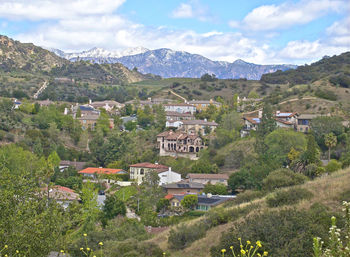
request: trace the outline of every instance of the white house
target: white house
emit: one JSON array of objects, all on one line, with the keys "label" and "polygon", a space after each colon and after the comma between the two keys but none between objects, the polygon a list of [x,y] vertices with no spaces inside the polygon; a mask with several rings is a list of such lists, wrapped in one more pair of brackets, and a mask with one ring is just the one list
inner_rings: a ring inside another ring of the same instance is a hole
[{"label": "white house", "polygon": [[185,113],[189,113],[194,114],[196,111],[196,107],[193,105],[185,103],[175,103],[171,104],[165,104],[164,107],[166,112],[172,112]]},{"label": "white house", "polygon": [[167,120],[166,122],[166,126],[167,128],[170,127],[174,128],[178,128],[182,125],[182,121],[180,120]]},{"label": "white house", "polygon": [[180,174],[175,172],[171,170],[171,167],[168,167],[170,168],[166,171],[165,171],[158,173],[159,179],[160,177],[159,185],[169,184],[171,183],[175,183],[181,181],[181,176]]}]

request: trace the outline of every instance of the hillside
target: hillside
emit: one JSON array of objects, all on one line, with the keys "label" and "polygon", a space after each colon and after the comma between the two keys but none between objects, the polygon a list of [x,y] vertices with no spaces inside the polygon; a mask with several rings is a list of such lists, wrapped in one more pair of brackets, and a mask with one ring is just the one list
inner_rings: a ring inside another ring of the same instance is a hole
[{"label": "hillside", "polygon": [[338,84],[342,87],[350,88],[350,52],[346,52],[337,56],[329,57],[325,57],[317,62],[313,63],[310,65],[299,66],[296,70],[289,70],[284,72],[280,71],[274,73],[262,75],[261,82],[276,84],[304,84],[313,82],[320,79],[327,78],[332,84],[336,85]]},{"label": "hillside", "polygon": [[[189,256],[187,257],[207,256],[221,256],[220,250],[228,244],[232,245],[237,238],[232,238],[231,242],[226,242],[225,246],[221,244],[218,248],[216,246],[220,243],[222,236],[247,219],[252,220],[261,216],[262,213],[269,214],[281,213],[285,210],[305,212],[312,211],[316,208],[319,208],[319,215],[321,215],[321,210],[329,212],[329,216],[322,216],[323,221],[328,225],[330,221],[331,213],[336,213],[341,211],[341,205],[343,200],[349,200],[350,186],[346,181],[350,180],[350,168],[310,181],[300,186],[296,186],[288,188],[279,189],[280,192],[290,190],[294,188],[301,191],[308,190],[313,196],[307,200],[302,200],[294,204],[272,208],[268,206],[266,202],[268,198],[277,193],[273,192],[263,197],[244,203],[231,206],[229,205],[224,208],[217,210],[221,213],[228,212],[235,213],[240,210],[242,213],[233,220],[219,222],[219,223],[206,231],[205,237],[197,239],[188,247],[179,251],[175,251],[171,249],[167,241],[169,236],[169,231],[176,226],[170,227],[165,231],[155,236],[149,241],[157,244],[169,253],[174,257]],[[248,238],[243,234],[237,234],[244,240],[261,240],[263,243],[268,244],[264,239],[270,237],[266,234],[260,234],[260,238]],[[279,231],[279,238],[273,239],[282,245],[286,243],[282,240],[291,228],[286,226],[285,231]],[[203,220],[205,216],[185,223],[189,226],[194,226]],[[290,225],[295,225],[295,230],[300,225],[295,222],[301,222],[296,217]],[[211,247],[215,247],[214,252],[218,251],[216,255],[211,254]],[[324,231],[319,231],[318,237],[325,232],[327,233],[327,226]],[[312,236],[309,242],[304,242],[310,247],[312,244]],[[269,233],[269,224],[266,224],[266,229],[265,233]],[[276,256],[272,251],[268,256]],[[293,243],[292,241],[289,247],[292,247]],[[256,228],[256,232],[261,229]],[[282,257],[287,255],[278,255]],[[245,209],[245,213],[241,211]],[[265,225],[261,224],[262,228]],[[214,214],[212,218],[216,217]],[[305,231],[300,233],[306,233]],[[294,240],[298,240],[296,237]]]},{"label": "hillside", "polygon": [[200,78],[204,73],[215,74],[218,78],[227,79],[234,79],[243,78],[256,80],[261,78],[262,74],[274,72],[278,70],[296,69],[296,65],[261,65],[245,62],[242,60],[237,60],[231,63],[222,61],[213,61],[203,56],[182,51],[176,51],[165,48],[150,50],[140,47],[135,49],[128,49],[122,52],[112,52],[99,48],[94,48],[90,50],[79,53],[67,53],[57,50],[52,50],[71,61],[84,60],[91,61],[95,63],[121,63],[130,69],[136,68],[144,74],[149,73],[158,75],[165,78],[179,77]]},{"label": "hillside", "polygon": [[40,47],[38,47],[30,43],[22,43],[2,35],[0,35],[0,71],[8,72],[12,72],[18,70],[28,72],[33,72],[50,71],[54,67],[61,66],[70,62],[58,56],[51,52]]}]

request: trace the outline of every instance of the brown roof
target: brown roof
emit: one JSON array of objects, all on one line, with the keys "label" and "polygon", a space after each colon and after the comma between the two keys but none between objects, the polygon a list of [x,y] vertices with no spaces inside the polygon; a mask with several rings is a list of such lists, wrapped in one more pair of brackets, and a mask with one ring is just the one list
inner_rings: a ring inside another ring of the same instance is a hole
[{"label": "brown roof", "polygon": [[250,122],[251,123],[256,125],[260,123],[259,122],[258,123],[256,119],[260,119],[257,117],[244,117],[242,118]]},{"label": "brown roof", "polygon": [[[54,186],[49,189],[49,197],[56,200],[62,200],[60,201],[66,200],[71,201],[80,199],[78,194],[74,192],[75,191],[69,188],[57,185]],[[47,193],[47,187],[42,189],[42,192],[45,196]]]},{"label": "brown roof", "polygon": [[132,167],[148,168],[155,169],[160,169],[164,170],[165,168],[166,170],[170,167],[163,165],[159,164],[155,164],[147,162],[143,162],[145,163],[139,163],[131,165],[129,166]]},{"label": "brown roof", "polygon": [[226,174],[205,174],[193,173],[189,173],[187,176],[187,178],[198,179],[226,179],[226,180],[230,177]]},{"label": "brown roof", "polygon": [[280,119],[275,118],[276,121],[286,125],[293,125],[294,123]]}]

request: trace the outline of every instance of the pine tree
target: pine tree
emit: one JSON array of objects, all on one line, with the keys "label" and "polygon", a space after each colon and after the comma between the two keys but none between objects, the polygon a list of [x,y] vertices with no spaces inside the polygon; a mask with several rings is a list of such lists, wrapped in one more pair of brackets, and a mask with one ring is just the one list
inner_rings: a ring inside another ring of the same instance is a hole
[{"label": "pine tree", "polygon": [[267,151],[268,147],[265,143],[265,137],[270,133],[276,129],[276,123],[274,119],[274,116],[272,108],[270,104],[265,104],[262,112],[262,116],[259,123],[256,134],[256,150],[259,155],[265,155],[266,151]]}]

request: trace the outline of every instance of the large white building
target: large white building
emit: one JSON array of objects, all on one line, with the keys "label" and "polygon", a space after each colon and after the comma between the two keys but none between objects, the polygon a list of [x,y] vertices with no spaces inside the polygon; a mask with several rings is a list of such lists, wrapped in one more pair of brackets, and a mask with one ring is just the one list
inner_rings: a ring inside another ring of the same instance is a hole
[{"label": "large white building", "polygon": [[172,112],[185,113],[189,113],[194,114],[196,111],[196,107],[193,105],[185,103],[175,103],[171,104],[165,104],[164,107],[166,112]]}]

